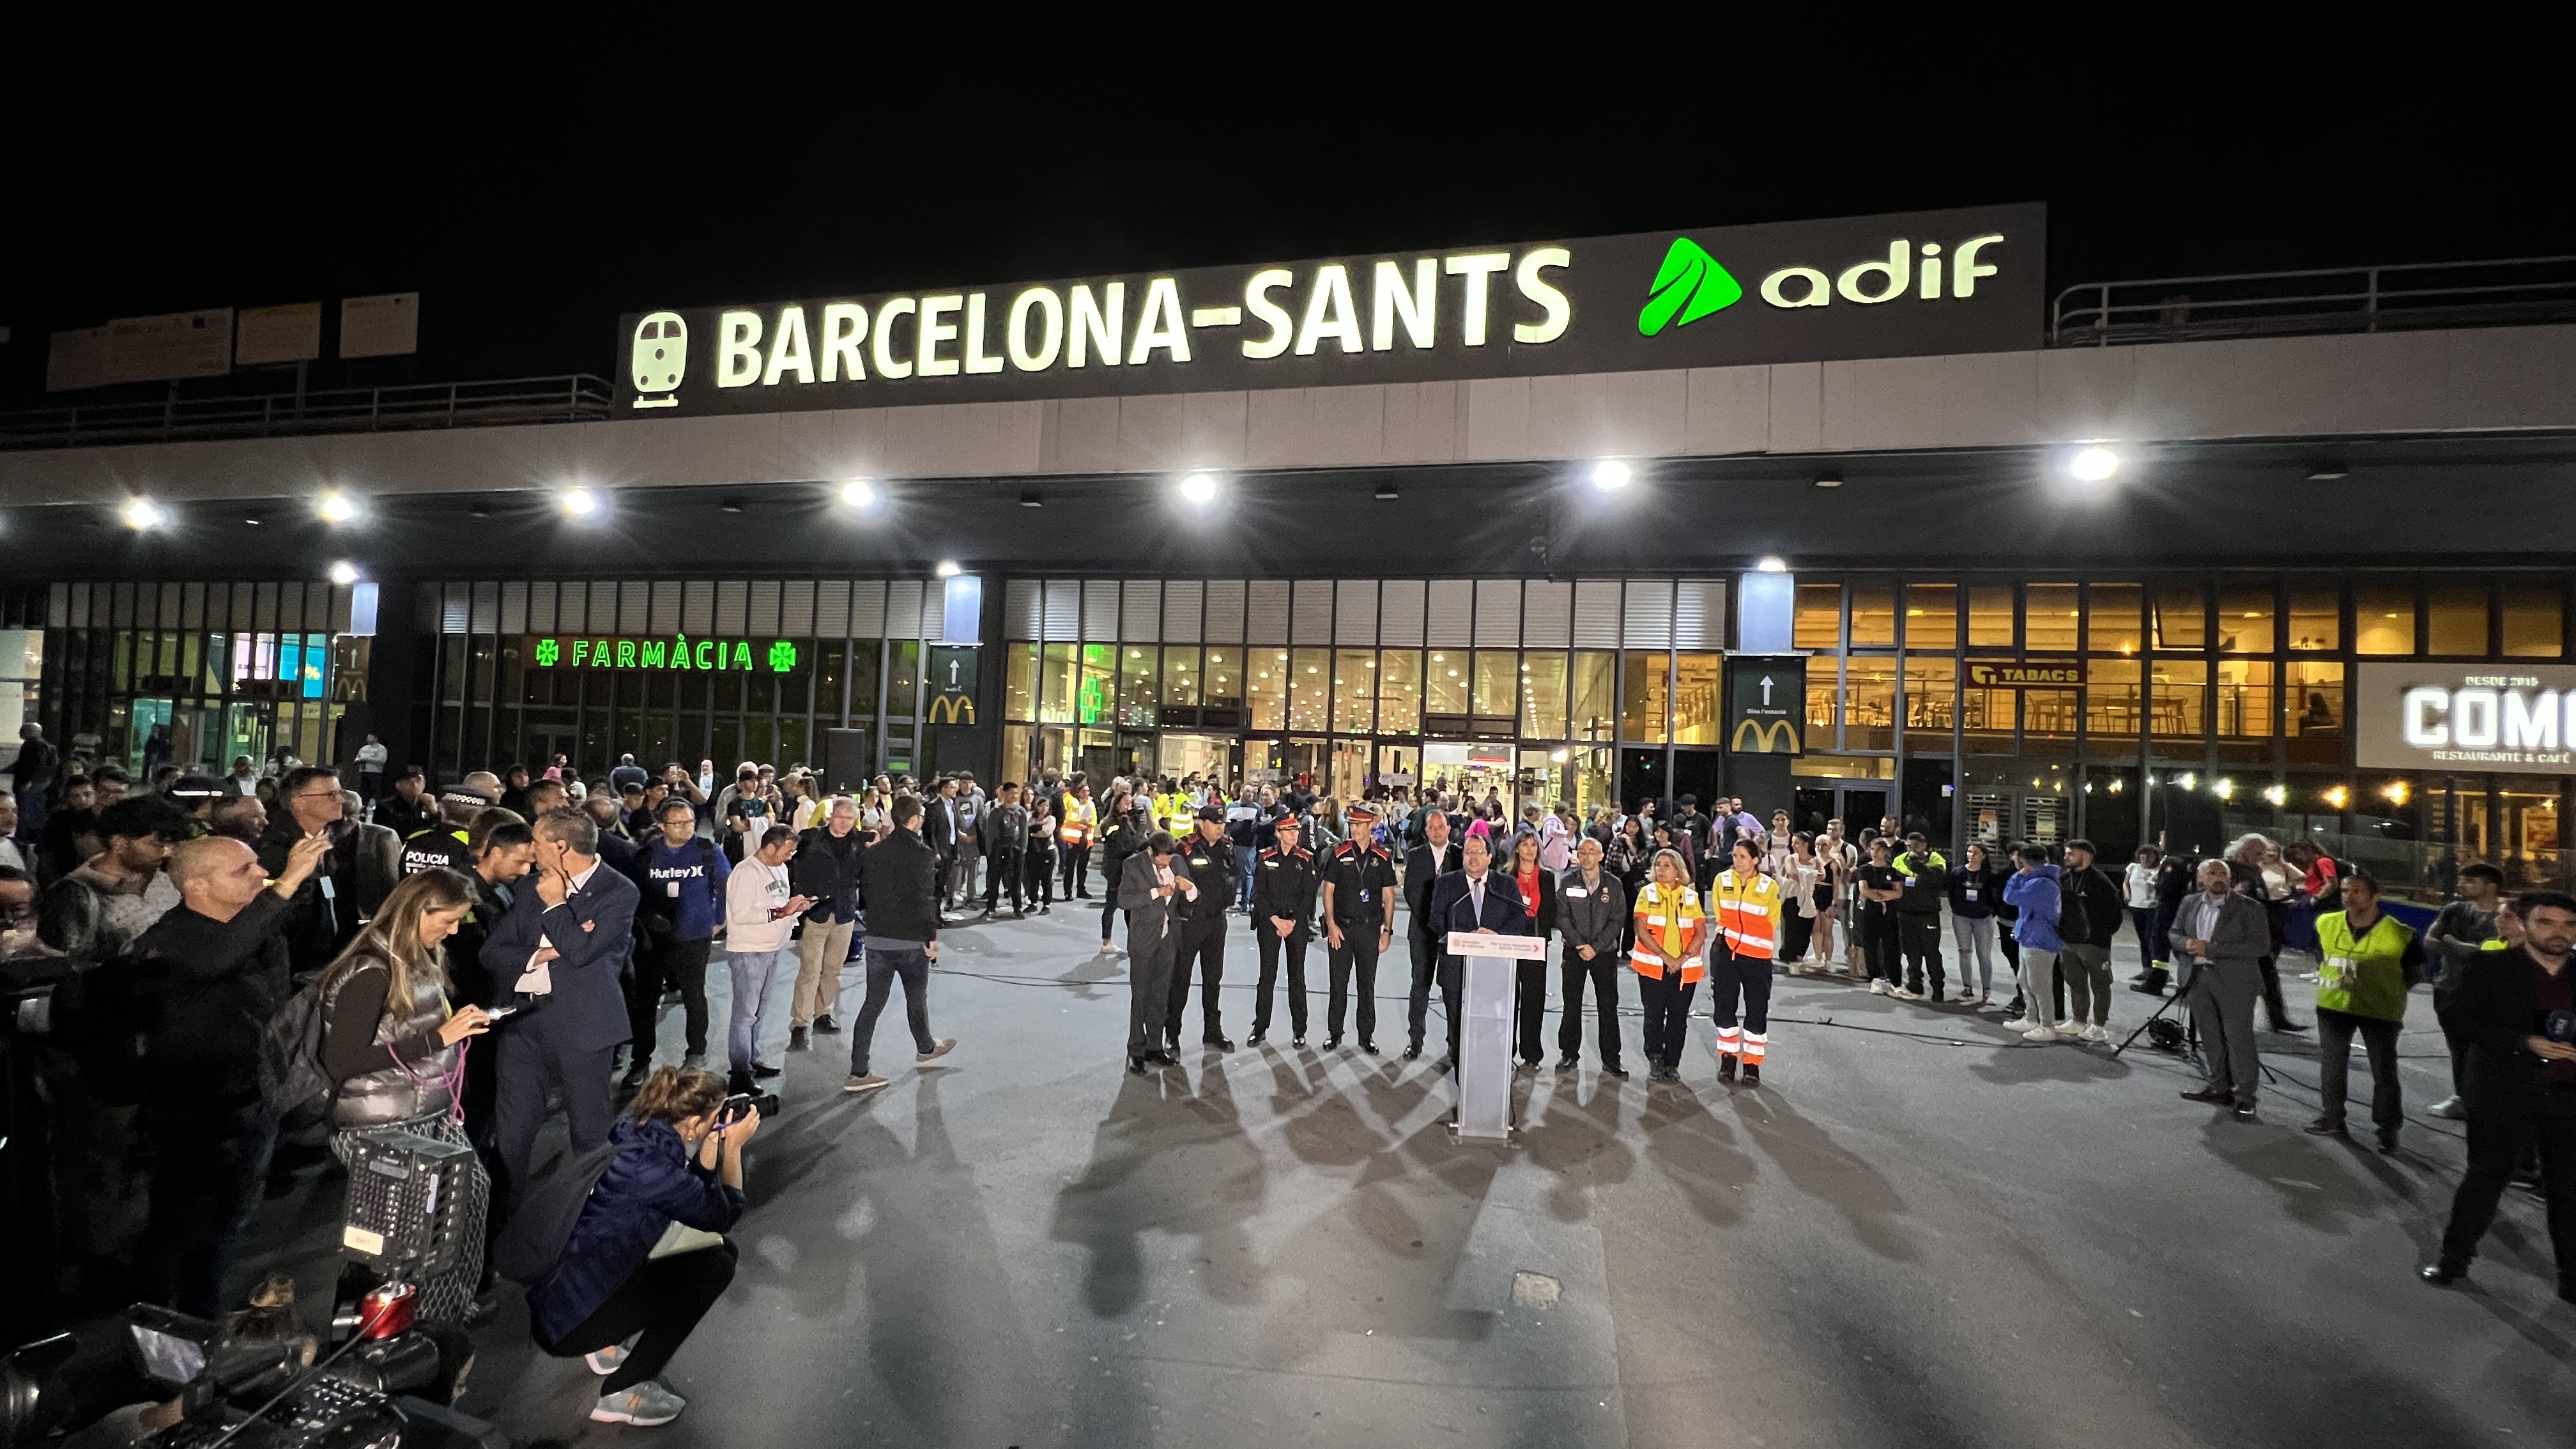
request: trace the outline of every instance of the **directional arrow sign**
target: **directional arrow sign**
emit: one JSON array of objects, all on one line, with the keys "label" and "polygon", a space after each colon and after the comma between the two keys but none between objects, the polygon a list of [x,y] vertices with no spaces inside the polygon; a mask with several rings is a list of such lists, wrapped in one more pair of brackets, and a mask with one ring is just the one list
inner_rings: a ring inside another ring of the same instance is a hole
[{"label": "directional arrow sign", "polygon": [[1767,707],[1771,702],[1771,696],[1774,680],[1766,674],[1760,681],[1763,702]]}]

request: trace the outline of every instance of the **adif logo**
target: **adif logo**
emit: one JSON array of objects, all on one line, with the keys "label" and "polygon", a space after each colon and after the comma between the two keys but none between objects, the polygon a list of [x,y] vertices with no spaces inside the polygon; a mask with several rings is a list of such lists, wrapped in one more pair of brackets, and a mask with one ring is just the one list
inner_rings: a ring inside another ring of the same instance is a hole
[{"label": "adif logo", "polygon": [[676,392],[685,374],[687,355],[687,332],[685,320],[676,312],[662,311],[649,314],[639,322],[631,347],[631,376],[637,395],[632,404],[636,410],[677,406]]},{"label": "adif logo", "polygon": [[1638,330],[1642,336],[1654,337],[1668,326],[1683,326],[1732,305],[1744,296],[1743,288],[1721,263],[1696,242],[1686,237],[1673,240],[1649,289],[1649,297],[1638,318]]},{"label": "adif logo", "polygon": [[[1986,249],[2005,240],[2001,234],[1988,234],[1961,241],[1945,258],[1943,244],[1929,241],[1917,247],[1909,238],[1891,241],[1885,259],[1874,257],[1844,267],[1836,274],[1804,265],[1779,268],[1764,278],[1757,292],[1772,307],[1786,309],[1829,306],[1837,299],[1863,305],[1882,304],[1911,294],[1924,301],[1972,298],[1977,279],[1996,275],[1999,268],[1980,259]],[[1637,323],[1640,335],[1652,337],[1728,308],[1743,298],[1746,290],[1715,256],[1689,237],[1672,241],[1651,285]]]}]

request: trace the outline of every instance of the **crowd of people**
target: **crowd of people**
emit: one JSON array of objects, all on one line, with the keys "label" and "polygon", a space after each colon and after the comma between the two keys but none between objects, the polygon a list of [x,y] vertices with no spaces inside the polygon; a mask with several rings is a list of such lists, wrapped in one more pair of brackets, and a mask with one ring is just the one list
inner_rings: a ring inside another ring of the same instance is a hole
[{"label": "crowd of people", "polygon": [[[1520,1071],[1547,1067],[1545,1016],[1556,988],[1555,1069],[1628,1077],[1621,1021],[1631,974],[1648,1078],[1673,1083],[1703,984],[1720,1082],[1759,1089],[1771,1060],[1770,1003],[1778,974],[1827,978],[1926,1009],[1993,1011],[2030,1044],[2109,1042],[2114,939],[2137,936],[2136,992],[2186,1004],[2209,1080],[2183,1096],[2256,1119],[2255,1003],[2292,1032],[2280,971],[2293,912],[2315,929],[2322,1136],[2345,1136],[2351,1041],[2364,1044],[2377,1145],[2394,1152],[2404,1118],[2394,1048],[2414,987],[2429,977],[2456,1088],[2432,1113],[2469,1121],[2471,1165],[2429,1282],[2457,1279],[2515,1176],[2545,1178],[2560,1261],[2576,1268],[2576,1012],[2565,971],[2576,901],[2545,891],[2503,900],[2496,870],[2463,868],[2458,899],[2422,934],[2382,907],[2371,875],[2304,845],[2249,836],[2206,861],[2141,849],[2116,877],[2087,841],[1966,846],[1959,862],[1892,822],[1803,833],[1736,800],[1641,802],[1632,810],[1520,809],[1435,782],[1344,801],[1292,783],[1039,776],[986,789],[970,774],[878,778],[836,794],[800,768],[618,765],[590,780],[559,764],[467,774],[446,786],[362,752],[355,790],[323,765],[218,780],[166,770],[139,786],[116,767],[22,752],[0,810],[0,920],[8,956],[56,965],[47,1058],[66,1249],[148,1300],[211,1316],[294,1104],[277,1098],[273,1028],[308,998],[330,1140],[393,1127],[472,1146],[488,1179],[492,1244],[535,1192],[538,1137],[555,1116],[609,1196],[579,1199],[530,1300],[547,1351],[584,1354],[606,1378],[599,1418],[658,1424],[680,1410],[658,1370],[730,1276],[731,1250],[667,1270],[633,1249],[648,1220],[722,1230],[740,1210],[739,1150],[758,1122],[743,1106],[798,1053],[847,1032],[849,1095],[886,1088],[873,1038],[899,984],[916,1070],[936,1070],[958,1043],[931,1031],[929,985],[944,929],[1097,900],[1100,952],[1127,957],[1130,1072],[1177,1065],[1196,979],[1199,1042],[1226,1052],[1225,954],[1237,929],[1255,943],[1249,1043],[1287,1042],[1381,1053],[1378,969],[1405,935],[1403,1060],[1423,1056],[1435,994],[1447,1018],[1439,1070],[1458,1063],[1465,933],[1540,938],[1548,953],[1516,963],[1511,1041]],[[429,1289],[431,1304],[468,1322],[491,1311],[495,1269],[478,1256]],[[729,1020],[712,1022],[705,975],[720,962],[732,981]],[[1319,935],[1327,958],[1319,1023],[1306,962]],[[855,1021],[841,1025],[844,968],[865,977]],[[680,1052],[657,1069],[664,1012],[677,1007]]]}]

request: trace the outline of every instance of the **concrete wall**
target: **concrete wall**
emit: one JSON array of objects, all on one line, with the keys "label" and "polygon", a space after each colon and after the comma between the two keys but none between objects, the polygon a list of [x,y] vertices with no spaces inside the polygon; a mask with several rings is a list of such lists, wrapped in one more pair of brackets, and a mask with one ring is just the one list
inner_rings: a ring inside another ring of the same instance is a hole
[{"label": "concrete wall", "polygon": [[846,478],[1000,478],[1168,472],[1192,468],[1274,470],[1557,461],[1598,457],[1780,456],[2046,446],[2084,438],[2180,441],[2576,431],[2576,327],[2554,326],[2191,342],[2146,346],[1479,381],[886,408],[387,434],[140,445],[0,454],[0,504],[95,502],[141,491],[163,499],[289,497],[330,485],[374,493],[496,492],[581,482],[610,487],[722,485]]}]

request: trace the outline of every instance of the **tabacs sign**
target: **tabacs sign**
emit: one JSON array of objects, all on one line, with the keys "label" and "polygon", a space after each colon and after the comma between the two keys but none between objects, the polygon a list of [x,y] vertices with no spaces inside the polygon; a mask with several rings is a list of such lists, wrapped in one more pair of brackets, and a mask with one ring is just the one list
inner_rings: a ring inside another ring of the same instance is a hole
[{"label": "tabacs sign", "polygon": [[683,633],[666,637],[527,636],[523,639],[521,656],[532,669],[593,668],[666,672],[711,671],[793,673],[801,654],[794,640],[692,639]]},{"label": "tabacs sign", "polygon": [[2409,664],[2359,664],[2351,711],[2356,733],[2356,764],[2361,768],[2472,774],[2483,772],[2576,775],[2576,667],[2482,664]]},{"label": "tabacs sign", "polygon": [[2042,337],[2045,208],[2015,205],[1808,222],[1397,253],[629,314],[620,320],[617,416],[635,417],[1527,376],[2037,349]]},{"label": "tabacs sign", "polygon": [[2034,664],[2016,661],[1970,660],[1967,666],[1967,682],[1970,687],[2019,689],[2034,688],[2082,687],[2087,681],[2085,665],[2079,661]]}]

